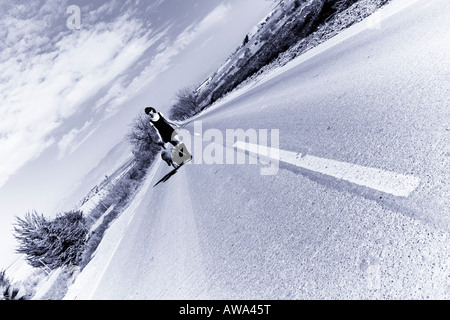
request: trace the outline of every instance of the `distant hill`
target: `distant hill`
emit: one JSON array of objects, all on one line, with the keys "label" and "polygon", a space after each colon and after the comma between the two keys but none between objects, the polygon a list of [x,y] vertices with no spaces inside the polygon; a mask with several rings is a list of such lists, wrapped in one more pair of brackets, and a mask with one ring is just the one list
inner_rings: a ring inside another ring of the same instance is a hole
[{"label": "distant hill", "polygon": [[[181,120],[209,107],[216,101],[259,72],[292,48],[301,45],[289,56],[292,59],[310,45],[301,42],[306,40],[318,45],[317,39],[309,39],[315,34],[324,41],[336,34],[336,30],[345,28],[371,14],[378,8],[390,1],[388,0],[281,0],[267,16],[246,35],[241,44],[216,71],[201,84],[195,88],[194,92],[186,96],[186,91],[178,97],[178,101],[171,110],[172,119]],[[328,30],[333,29],[334,33]]]}]

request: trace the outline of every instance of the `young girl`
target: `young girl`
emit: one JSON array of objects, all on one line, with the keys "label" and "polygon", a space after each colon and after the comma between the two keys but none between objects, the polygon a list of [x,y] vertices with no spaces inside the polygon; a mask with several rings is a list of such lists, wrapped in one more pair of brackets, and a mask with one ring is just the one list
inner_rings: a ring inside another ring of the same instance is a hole
[{"label": "young girl", "polygon": [[178,168],[179,166],[192,159],[191,155],[188,151],[185,145],[179,139],[178,134],[172,126],[172,125],[180,129],[179,125],[164,118],[163,114],[158,112],[152,107],[145,108],[145,112],[150,118],[150,123],[156,130],[159,136],[161,141],[159,144],[163,147],[162,158],[169,166],[173,166],[174,168]]}]

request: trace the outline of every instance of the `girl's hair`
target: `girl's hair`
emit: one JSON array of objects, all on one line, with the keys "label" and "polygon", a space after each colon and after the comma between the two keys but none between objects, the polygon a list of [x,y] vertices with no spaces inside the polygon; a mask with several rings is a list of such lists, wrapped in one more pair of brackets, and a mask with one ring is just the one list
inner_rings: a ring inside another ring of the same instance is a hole
[{"label": "girl's hair", "polygon": [[152,107],[146,107],[145,110],[145,112],[147,115],[151,112],[156,113],[156,110]]}]

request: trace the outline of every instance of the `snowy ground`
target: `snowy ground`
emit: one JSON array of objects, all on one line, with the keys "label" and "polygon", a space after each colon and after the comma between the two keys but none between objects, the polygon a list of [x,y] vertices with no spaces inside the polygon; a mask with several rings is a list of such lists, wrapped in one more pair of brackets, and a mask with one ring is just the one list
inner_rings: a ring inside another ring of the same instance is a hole
[{"label": "snowy ground", "polygon": [[[447,0],[424,1],[395,0],[377,13],[377,29],[363,21],[251,85],[236,91],[195,119],[206,129],[265,128],[280,130],[280,149],[332,160],[417,178],[420,182],[408,196],[400,196],[281,161],[279,173],[273,176],[261,176],[259,165],[189,164],[166,183],[153,189],[153,184],[168,171],[167,165],[157,161],[133,202],[107,231],[93,258],[69,289],[65,299],[428,299],[448,299],[450,292],[449,196],[448,144],[450,45],[443,32],[450,29],[450,5]],[[192,122],[187,127],[193,134],[196,128]]]}]

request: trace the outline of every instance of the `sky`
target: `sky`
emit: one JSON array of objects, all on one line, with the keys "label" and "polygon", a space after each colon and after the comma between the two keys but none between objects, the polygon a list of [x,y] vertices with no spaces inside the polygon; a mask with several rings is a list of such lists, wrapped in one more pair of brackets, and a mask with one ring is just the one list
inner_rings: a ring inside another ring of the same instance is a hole
[{"label": "sky", "polygon": [[[167,113],[177,91],[183,87],[199,85],[221,65],[243,40],[246,34],[267,15],[275,5],[275,0],[112,0],[108,1],[90,0],[0,0],[0,270],[9,266],[17,257],[14,253],[17,244],[13,236],[13,226],[16,216],[23,217],[25,213],[34,210],[49,217],[73,208],[92,187],[86,181],[96,183],[90,176],[94,172],[100,175],[118,163],[106,158],[115,157],[121,161],[120,152],[125,153],[127,148],[123,141],[132,119],[148,105]],[[79,26],[76,12],[70,9],[79,8]]]}]

